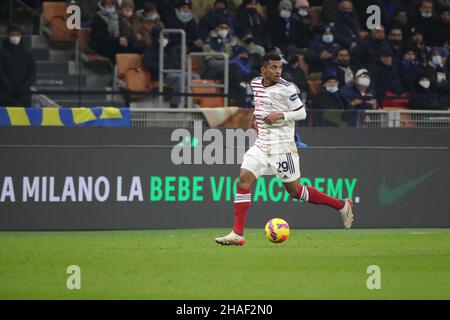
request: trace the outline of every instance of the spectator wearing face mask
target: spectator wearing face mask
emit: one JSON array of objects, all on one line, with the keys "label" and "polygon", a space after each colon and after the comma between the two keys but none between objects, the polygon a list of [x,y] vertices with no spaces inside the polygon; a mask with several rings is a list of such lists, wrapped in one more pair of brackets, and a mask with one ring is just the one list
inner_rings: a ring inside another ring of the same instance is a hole
[{"label": "spectator wearing face mask", "polygon": [[[313,117],[313,122],[315,126],[347,126],[345,119],[345,114],[343,111],[347,109],[348,105],[341,92],[339,89],[339,84],[336,72],[333,68],[327,68],[322,74],[321,80],[322,82],[322,88],[313,99],[312,103]],[[337,112],[331,112],[326,110],[340,110]]]},{"label": "spectator wearing face mask", "polygon": [[142,20],[136,15],[135,8],[133,0],[123,0],[120,6],[119,15],[119,28],[121,37],[127,38],[127,48],[129,53],[143,53],[146,44],[143,40],[144,38],[142,34]]},{"label": "spectator wearing face mask", "polygon": [[313,101],[313,105],[314,109],[346,109],[348,106],[346,101],[343,97],[340,91],[336,71],[331,68],[325,70],[322,74],[321,80],[322,84],[322,88],[320,92],[316,96]]},{"label": "spectator wearing face mask", "polygon": [[213,5],[213,9],[209,10],[201,19],[199,25],[200,35],[205,41],[211,31],[214,30],[220,20],[221,21],[226,20],[229,27],[232,32],[235,32],[236,28],[236,21],[235,17],[233,13],[229,11],[228,4],[228,0],[215,0]]},{"label": "spectator wearing face mask", "polygon": [[294,43],[293,44],[299,48],[307,48],[312,37],[313,32],[312,27],[312,21],[309,12],[310,5],[308,0],[297,0],[295,3],[295,7],[293,12],[292,17],[295,27]]},{"label": "spectator wearing face mask", "polygon": [[320,72],[324,69],[331,66],[333,63],[333,58],[340,47],[336,41],[335,41],[333,29],[331,24],[328,24],[321,27],[321,35],[313,40],[308,48],[307,52],[305,55],[305,62],[310,66],[310,72]]},{"label": "spectator wearing face mask", "polygon": [[359,33],[360,29],[357,17],[353,16],[353,6],[351,1],[344,0],[339,3],[338,8],[338,12],[334,20],[335,25],[334,27],[334,31],[337,43],[342,47],[352,50],[360,43],[360,38]]},{"label": "spectator wearing face mask", "polygon": [[270,32],[271,40],[272,45],[278,47],[282,50],[287,46],[291,44],[295,43],[296,31],[298,27],[295,21],[292,16],[292,12],[293,6],[291,1],[287,0],[283,0],[279,2],[278,11],[278,16],[274,18],[271,22],[272,26],[269,28]]},{"label": "spectator wearing face mask", "polygon": [[371,86],[371,77],[369,71],[366,69],[361,69],[356,72],[354,81],[348,84],[341,88],[341,92],[343,96],[346,100],[349,106],[355,110],[377,109],[378,105],[375,96],[375,92]]},{"label": "spectator wearing face mask", "polygon": [[422,0],[419,5],[418,10],[412,18],[412,26],[419,27],[422,31],[423,29],[424,41],[427,46],[433,45],[432,44],[433,33],[436,31],[432,28],[435,24],[434,8],[434,4],[433,0]]},{"label": "spectator wearing face mask", "polygon": [[103,56],[108,57],[111,61],[115,62],[115,55],[118,53],[124,53],[128,52],[128,42],[127,38],[120,35],[119,17],[118,13],[116,0],[101,0],[100,4],[101,8],[94,17],[91,24],[90,47],[97,53]]},{"label": "spectator wearing face mask", "polygon": [[[215,29],[211,31],[206,41],[204,48],[204,52],[217,53],[224,53],[228,55],[226,56],[232,57],[234,49],[237,47],[237,42],[232,33],[228,24],[228,20],[224,19],[225,20],[218,21]],[[203,78],[208,79],[212,79],[219,80],[223,78],[223,74],[225,66],[225,61],[222,57],[213,56],[209,57],[204,57],[204,67]]]},{"label": "spectator wearing face mask", "polygon": [[[191,0],[182,0],[178,2],[176,7],[172,14],[168,19],[167,25],[166,27],[170,29],[183,29],[186,34],[186,43],[188,52],[198,52],[203,50],[204,42],[201,40],[197,22],[193,16],[192,11],[192,4]],[[170,37],[171,42],[175,45],[181,45],[180,35],[174,35]]]},{"label": "spectator wearing face mask", "polygon": [[35,61],[30,51],[24,45],[21,39],[22,35],[22,31],[20,27],[16,25],[10,25],[7,30],[8,38],[3,41],[3,46],[0,50],[0,106],[8,106],[31,107],[31,99],[30,88],[35,79],[36,67]]},{"label": "spectator wearing face mask", "polygon": [[[152,44],[146,47],[143,56],[143,65],[150,72],[151,76],[154,81],[161,81],[159,78],[159,71],[160,65],[159,61],[160,55],[160,47],[162,46],[165,48],[164,53],[164,69],[180,69],[180,51],[176,49],[174,50],[168,50],[169,47],[178,48],[180,46],[172,46],[167,33],[162,40],[163,41],[155,40],[160,38],[161,29],[156,27],[152,31],[152,39],[155,39]],[[179,73],[164,73],[164,82],[170,84],[173,93],[177,94],[181,92],[182,86],[181,82],[183,76]],[[182,97],[177,95],[172,95],[170,99],[170,108],[178,108],[182,100]],[[201,78],[197,75],[192,73],[192,81]]]},{"label": "spectator wearing face mask", "polygon": [[430,78],[426,73],[421,73],[417,78],[415,82],[415,86],[413,95],[411,97],[410,108],[418,110],[431,109],[437,110],[442,108],[442,104],[437,93],[433,83]]},{"label": "spectator wearing face mask", "polygon": [[443,48],[435,47],[430,50],[429,60],[428,65],[424,68],[424,72],[429,75],[430,78],[433,83],[433,87],[435,87],[437,92],[443,94],[450,94],[450,77],[449,70],[447,64],[447,60],[449,53],[448,49]]},{"label": "spectator wearing face mask", "polygon": [[151,35],[154,28],[158,28],[161,29],[165,27],[162,21],[159,13],[155,4],[153,3],[145,3],[143,9],[138,11],[137,14],[140,18],[141,22],[141,27],[142,41],[146,46],[150,45],[154,41],[158,41],[158,39],[152,39]]}]

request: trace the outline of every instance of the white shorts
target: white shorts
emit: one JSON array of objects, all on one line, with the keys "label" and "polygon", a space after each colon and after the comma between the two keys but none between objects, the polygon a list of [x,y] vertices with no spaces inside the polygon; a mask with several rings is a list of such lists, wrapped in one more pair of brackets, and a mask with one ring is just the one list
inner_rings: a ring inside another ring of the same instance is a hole
[{"label": "white shorts", "polygon": [[245,153],[241,167],[241,169],[246,169],[253,173],[256,178],[257,178],[271,171],[274,174],[283,182],[291,182],[300,178],[300,170],[299,157],[298,153],[290,153],[272,155],[268,155],[262,151],[258,147],[254,145]]}]

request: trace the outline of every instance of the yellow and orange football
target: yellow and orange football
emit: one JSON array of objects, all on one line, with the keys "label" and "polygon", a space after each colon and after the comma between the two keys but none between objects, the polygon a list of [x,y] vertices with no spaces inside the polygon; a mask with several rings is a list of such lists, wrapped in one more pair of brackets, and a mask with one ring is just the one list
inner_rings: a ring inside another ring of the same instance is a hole
[{"label": "yellow and orange football", "polygon": [[288,223],[284,220],[280,218],[274,218],[270,220],[266,223],[265,230],[265,234],[266,236],[271,242],[278,243],[284,242],[288,237],[290,232],[290,229]]}]

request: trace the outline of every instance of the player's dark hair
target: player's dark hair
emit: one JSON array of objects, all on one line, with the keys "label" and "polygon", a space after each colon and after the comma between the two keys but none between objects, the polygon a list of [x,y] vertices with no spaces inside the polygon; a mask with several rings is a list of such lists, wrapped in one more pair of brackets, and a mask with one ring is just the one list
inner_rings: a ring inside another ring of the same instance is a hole
[{"label": "player's dark hair", "polygon": [[270,60],[275,61],[280,61],[282,60],[280,55],[274,54],[268,53],[270,54],[265,54],[262,58],[262,66],[264,67],[268,65]]}]

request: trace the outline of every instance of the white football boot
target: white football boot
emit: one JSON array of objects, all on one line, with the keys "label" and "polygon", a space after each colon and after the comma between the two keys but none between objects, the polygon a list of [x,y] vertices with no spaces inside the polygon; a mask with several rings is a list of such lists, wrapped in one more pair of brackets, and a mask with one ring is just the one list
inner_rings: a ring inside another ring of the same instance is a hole
[{"label": "white football boot", "polygon": [[339,211],[345,227],[346,229],[350,229],[352,225],[353,219],[353,215],[352,211],[353,203],[351,199],[347,198],[343,200],[344,202],[344,207],[341,209]]},{"label": "white football boot", "polygon": [[223,245],[233,245],[240,246],[244,245],[246,241],[244,237],[237,234],[233,231],[232,230],[229,234],[223,237],[220,237],[215,239],[216,243]]}]

